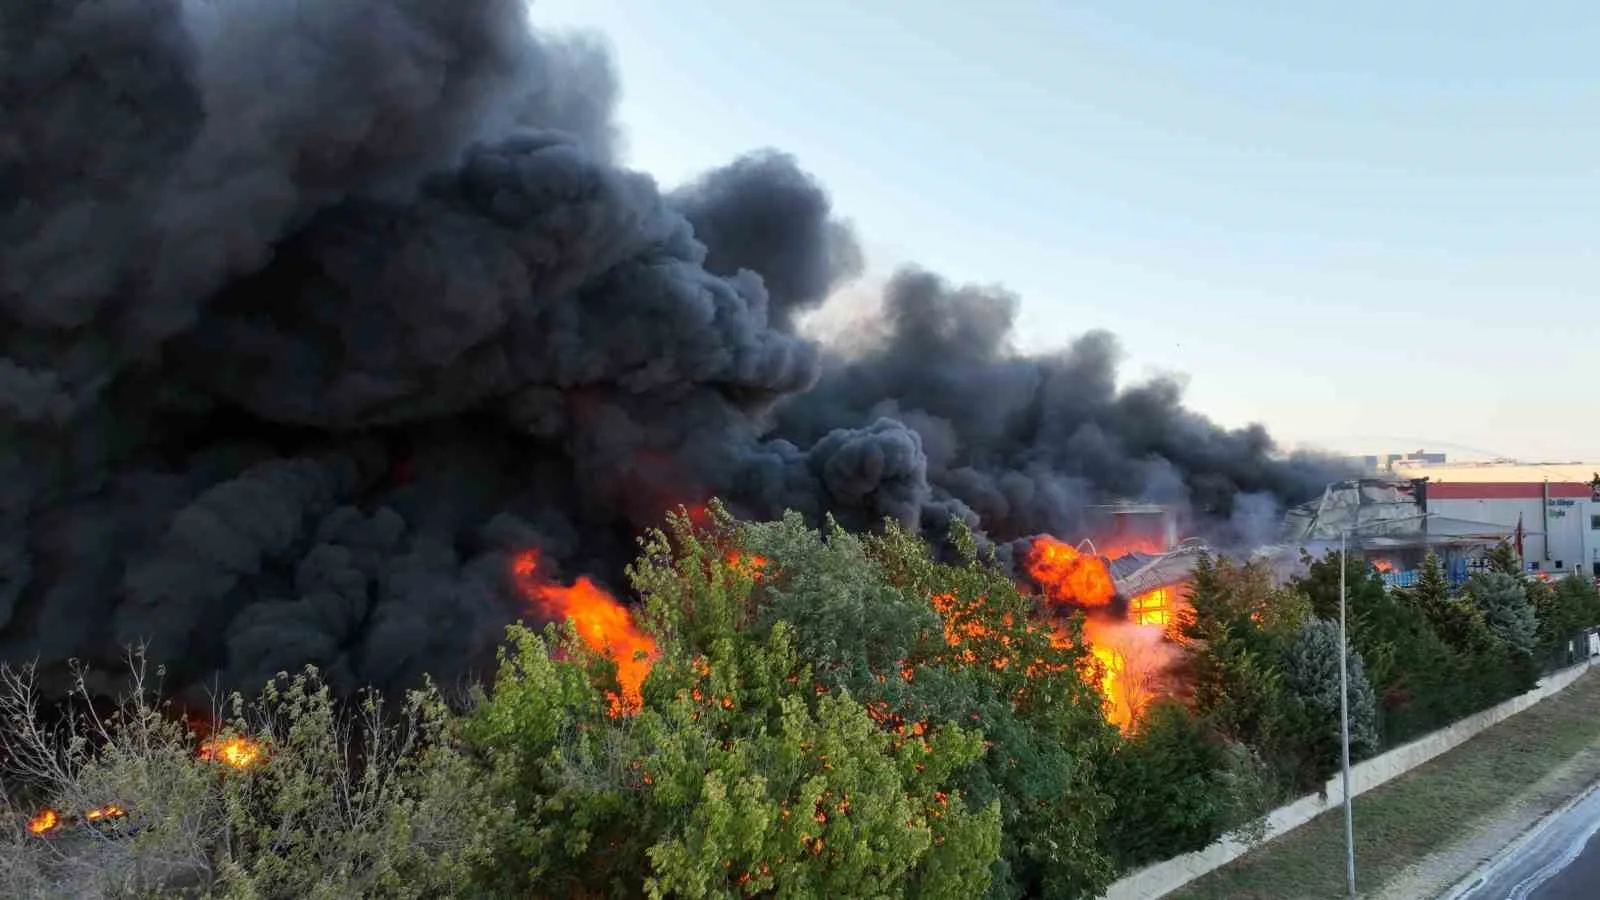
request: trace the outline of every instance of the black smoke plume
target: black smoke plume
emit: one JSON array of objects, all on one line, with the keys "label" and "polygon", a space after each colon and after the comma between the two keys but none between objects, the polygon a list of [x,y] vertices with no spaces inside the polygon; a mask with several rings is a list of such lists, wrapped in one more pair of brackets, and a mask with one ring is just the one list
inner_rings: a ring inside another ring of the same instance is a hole
[{"label": "black smoke plume", "polygon": [[447,678],[480,667],[522,604],[507,579],[508,554],[533,545],[572,573],[614,574],[636,535],[674,505],[720,495],[747,516],[793,509],[867,528],[887,515],[937,537],[958,518],[1003,541],[1043,530],[1071,534],[1086,503],[1118,495],[1180,501],[1214,521],[1314,490],[1329,476],[1318,459],[1282,460],[1263,430],[1225,431],[1180,406],[1178,386],[1163,380],[1119,392],[1111,339],[1092,334],[1058,355],[1024,359],[1007,347],[1016,300],[908,271],[890,285],[876,337],[844,351],[803,338],[796,323],[862,268],[860,250],[819,187],[785,155],[752,155],[672,194],[612,162],[614,70],[597,42],[532,31],[523,0],[252,0],[17,0],[0,13],[0,661],[39,660],[58,674],[70,657],[112,668],[130,642],[145,641],[173,688],[258,682],[278,670],[316,662],[341,686],[409,684],[427,670]]}]

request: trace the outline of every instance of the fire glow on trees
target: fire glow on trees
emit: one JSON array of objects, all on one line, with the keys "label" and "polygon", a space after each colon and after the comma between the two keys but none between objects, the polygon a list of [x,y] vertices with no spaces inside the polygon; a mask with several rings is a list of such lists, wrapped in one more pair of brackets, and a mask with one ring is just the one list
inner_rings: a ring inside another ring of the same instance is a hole
[{"label": "fire glow on trees", "polygon": [[589,649],[612,658],[617,668],[617,678],[620,692],[607,692],[611,715],[620,716],[637,711],[642,703],[641,688],[658,654],[655,641],[638,627],[626,606],[585,575],[568,587],[546,580],[539,571],[539,551],[530,549],[517,554],[512,560],[512,573],[520,592],[547,618],[572,621],[580,638]]}]

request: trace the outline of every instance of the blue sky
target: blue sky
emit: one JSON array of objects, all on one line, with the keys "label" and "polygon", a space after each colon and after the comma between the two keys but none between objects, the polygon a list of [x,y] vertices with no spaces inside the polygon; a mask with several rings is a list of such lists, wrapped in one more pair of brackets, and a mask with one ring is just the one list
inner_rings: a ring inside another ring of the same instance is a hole
[{"label": "blue sky", "polygon": [[533,15],[542,26],[599,30],[614,48],[622,80],[626,161],[671,186],[757,147],[789,150],[828,187],[839,213],[855,222],[877,274],[912,260],[959,281],[1003,284],[1022,295],[1021,349],[1056,348],[1090,327],[1116,331],[1127,353],[1126,379],[1161,371],[1187,375],[1190,404],[1227,425],[1264,421],[1283,443],[1361,450],[1472,448],[1527,458],[1600,458],[1600,13],[1588,2],[1160,2],[796,0],[536,0]]}]

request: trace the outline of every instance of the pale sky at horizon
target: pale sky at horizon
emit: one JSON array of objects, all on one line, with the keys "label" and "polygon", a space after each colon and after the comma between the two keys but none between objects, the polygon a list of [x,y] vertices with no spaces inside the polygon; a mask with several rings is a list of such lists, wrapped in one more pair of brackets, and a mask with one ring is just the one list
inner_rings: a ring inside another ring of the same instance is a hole
[{"label": "pale sky at horizon", "polygon": [[1186,376],[1189,405],[1229,426],[1261,420],[1286,447],[1309,443],[1344,451],[1476,450],[1531,459],[1600,459],[1599,260],[1594,239],[1600,179],[1600,14],[1581,0],[1522,3],[1351,0],[1342,4],[1001,0],[985,3],[842,0],[711,0],[675,5],[634,0],[536,0],[532,16],[541,27],[595,29],[611,43],[621,77],[625,161],[670,187],[756,148],[787,150],[830,191],[837,213],[854,222],[878,276],[911,261],[959,282],[1002,283],[1024,299],[1018,340],[1025,351],[1059,347],[1092,327],[1115,331],[1127,352],[1124,380],[1163,370]]}]

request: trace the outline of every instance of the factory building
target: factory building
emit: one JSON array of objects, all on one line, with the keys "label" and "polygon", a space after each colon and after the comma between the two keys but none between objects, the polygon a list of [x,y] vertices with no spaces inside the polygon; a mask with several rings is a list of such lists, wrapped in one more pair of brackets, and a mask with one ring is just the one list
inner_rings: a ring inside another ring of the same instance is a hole
[{"label": "factory building", "polygon": [[1600,478],[1590,482],[1490,482],[1450,481],[1426,484],[1427,508],[1442,515],[1522,527],[1521,554],[1528,572],[1562,576],[1578,571],[1600,578]]}]

